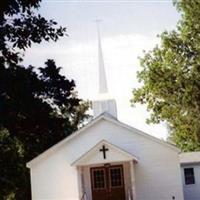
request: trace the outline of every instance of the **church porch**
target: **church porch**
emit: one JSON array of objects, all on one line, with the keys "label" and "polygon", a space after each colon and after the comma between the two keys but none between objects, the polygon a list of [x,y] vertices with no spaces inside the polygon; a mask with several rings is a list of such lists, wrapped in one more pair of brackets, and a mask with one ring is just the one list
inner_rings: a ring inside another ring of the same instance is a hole
[{"label": "church porch", "polygon": [[79,194],[80,200],[136,200],[135,183],[135,166],[138,161],[136,157],[109,143],[105,141],[102,141],[89,151],[72,164],[77,168],[79,188]]}]

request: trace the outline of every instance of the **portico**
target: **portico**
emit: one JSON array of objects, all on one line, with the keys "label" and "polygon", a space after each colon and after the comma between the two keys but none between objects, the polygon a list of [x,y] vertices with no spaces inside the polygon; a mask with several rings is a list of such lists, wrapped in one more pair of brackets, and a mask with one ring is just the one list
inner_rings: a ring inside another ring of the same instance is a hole
[{"label": "portico", "polygon": [[73,163],[72,162],[72,166],[76,167],[78,171],[79,187],[80,199],[85,200],[108,200],[136,200],[135,187],[135,166],[138,161],[137,157],[110,143],[104,140],[97,144],[92,148]]}]

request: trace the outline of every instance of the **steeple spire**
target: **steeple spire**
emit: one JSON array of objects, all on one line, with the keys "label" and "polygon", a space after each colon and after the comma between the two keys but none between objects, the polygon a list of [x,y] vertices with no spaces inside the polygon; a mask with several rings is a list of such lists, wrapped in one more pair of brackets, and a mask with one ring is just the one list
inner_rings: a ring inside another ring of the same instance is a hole
[{"label": "steeple spire", "polygon": [[98,41],[98,59],[99,75],[99,92],[100,94],[105,93],[109,92],[108,91],[106,76],[104,64],[104,62],[102,50],[101,40],[100,31],[99,22],[100,24],[101,20],[96,20],[97,25]]},{"label": "steeple spire", "polygon": [[103,56],[102,50],[100,33],[99,26],[100,20],[96,20],[97,25],[98,39],[98,65],[99,71],[99,94],[97,99],[92,101],[92,105],[94,116],[94,117],[98,117],[100,115],[104,113],[107,113],[111,115],[116,118],[117,118],[117,110],[116,103],[115,99],[111,98],[108,93],[107,83],[105,70]]}]

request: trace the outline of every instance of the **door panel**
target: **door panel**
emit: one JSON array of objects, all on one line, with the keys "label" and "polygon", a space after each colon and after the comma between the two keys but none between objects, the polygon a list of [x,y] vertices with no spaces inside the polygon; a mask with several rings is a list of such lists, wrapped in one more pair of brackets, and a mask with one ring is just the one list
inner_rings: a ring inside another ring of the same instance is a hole
[{"label": "door panel", "polygon": [[112,166],[108,165],[106,165],[102,167],[91,168],[91,172],[92,192],[92,200],[125,200],[124,183],[123,166],[121,165]]},{"label": "door panel", "polygon": [[94,200],[107,200],[106,195],[107,191],[106,178],[106,171],[104,167],[101,167],[97,168],[92,168],[91,171],[92,188],[92,195]]},{"label": "door panel", "polygon": [[125,199],[124,190],[124,182],[123,171],[123,167],[121,166],[111,166],[109,169],[109,174],[110,176],[109,181],[110,179],[111,196],[111,200],[123,200]]}]

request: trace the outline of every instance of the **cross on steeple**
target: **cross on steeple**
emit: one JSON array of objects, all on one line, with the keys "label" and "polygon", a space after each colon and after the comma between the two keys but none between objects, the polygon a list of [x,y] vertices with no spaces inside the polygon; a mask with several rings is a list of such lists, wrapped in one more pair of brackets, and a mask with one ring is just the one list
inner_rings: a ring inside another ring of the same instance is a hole
[{"label": "cross on steeple", "polygon": [[109,151],[109,149],[104,146],[106,145],[104,145],[101,147],[103,148],[98,151],[103,152],[103,156],[105,160],[106,158],[106,151]]}]

